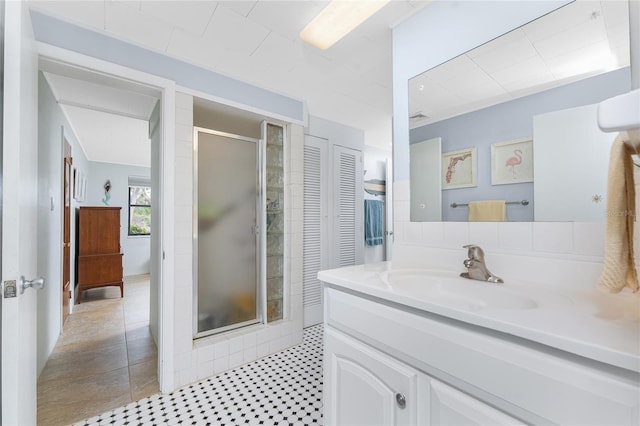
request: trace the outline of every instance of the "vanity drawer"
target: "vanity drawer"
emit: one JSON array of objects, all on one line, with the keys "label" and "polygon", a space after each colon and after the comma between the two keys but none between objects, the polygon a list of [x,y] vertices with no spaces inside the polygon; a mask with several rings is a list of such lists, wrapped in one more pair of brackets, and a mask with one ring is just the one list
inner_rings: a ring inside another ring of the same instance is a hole
[{"label": "vanity drawer", "polygon": [[381,350],[428,374],[516,417],[530,423],[548,423],[589,425],[640,424],[640,390],[638,373],[601,364],[513,336],[428,313],[388,304],[362,296],[347,293],[327,286],[325,290],[325,323]]}]

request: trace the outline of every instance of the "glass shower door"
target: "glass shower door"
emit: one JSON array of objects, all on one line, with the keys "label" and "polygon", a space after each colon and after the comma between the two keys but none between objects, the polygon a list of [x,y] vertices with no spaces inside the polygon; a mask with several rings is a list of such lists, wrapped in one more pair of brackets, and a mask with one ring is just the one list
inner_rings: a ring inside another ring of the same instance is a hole
[{"label": "glass shower door", "polygon": [[251,324],[261,321],[259,289],[259,244],[258,227],[261,209],[260,200],[260,144],[257,140],[195,127],[194,132],[195,167],[194,236],[196,290],[194,296],[195,308],[194,328],[196,337],[203,336]]}]

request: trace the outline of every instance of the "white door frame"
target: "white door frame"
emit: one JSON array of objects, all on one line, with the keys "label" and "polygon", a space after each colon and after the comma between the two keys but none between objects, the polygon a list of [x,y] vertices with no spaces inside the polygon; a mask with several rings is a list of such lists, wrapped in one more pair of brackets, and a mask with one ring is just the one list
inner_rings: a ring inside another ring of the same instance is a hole
[{"label": "white door frame", "polygon": [[394,218],[393,214],[394,210],[393,184],[393,157],[386,159],[385,165],[386,169],[385,204],[385,261],[389,261],[392,260],[394,237]]},{"label": "white door frame", "polygon": [[160,195],[161,234],[159,240],[161,257],[157,263],[160,267],[159,297],[158,368],[158,379],[161,393],[174,391],[174,224],[175,140],[175,82],[153,75],[64,49],[40,42],[36,42],[39,56],[98,73],[106,74],[156,88],[161,91],[162,121],[162,137],[159,168],[160,188],[156,193]]}]

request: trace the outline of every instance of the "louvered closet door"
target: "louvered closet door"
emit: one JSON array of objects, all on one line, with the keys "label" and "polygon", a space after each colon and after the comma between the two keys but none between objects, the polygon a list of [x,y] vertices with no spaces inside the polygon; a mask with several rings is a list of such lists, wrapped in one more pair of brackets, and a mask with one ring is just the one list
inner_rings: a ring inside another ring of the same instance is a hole
[{"label": "louvered closet door", "polygon": [[307,135],[305,139],[304,154],[304,202],[303,237],[303,298],[304,326],[307,327],[322,322],[322,295],[320,282],[317,278],[317,274],[320,270],[328,268],[327,245],[328,220],[327,211],[327,140]]},{"label": "louvered closet door", "polygon": [[362,152],[339,146],[333,146],[333,212],[332,235],[334,240],[333,244],[333,267],[343,267],[363,263],[363,247],[364,243],[363,224],[363,183]]}]

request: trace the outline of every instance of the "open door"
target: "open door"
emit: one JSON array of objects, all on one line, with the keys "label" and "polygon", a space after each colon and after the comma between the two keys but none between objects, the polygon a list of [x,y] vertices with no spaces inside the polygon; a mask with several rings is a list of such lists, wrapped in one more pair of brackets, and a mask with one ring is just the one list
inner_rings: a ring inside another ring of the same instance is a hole
[{"label": "open door", "polygon": [[36,425],[37,396],[36,339],[37,300],[35,289],[29,288],[21,292],[21,275],[30,280],[36,276],[37,233],[37,123],[37,54],[28,9],[24,1],[5,1],[4,46],[3,173],[2,266],[2,393],[2,423],[8,425]]}]

